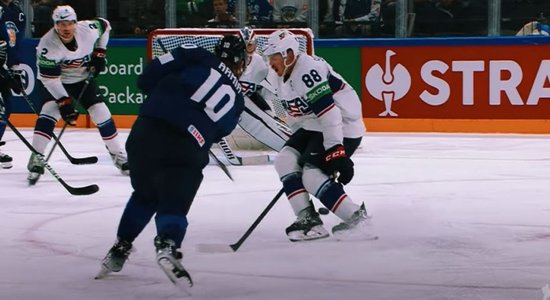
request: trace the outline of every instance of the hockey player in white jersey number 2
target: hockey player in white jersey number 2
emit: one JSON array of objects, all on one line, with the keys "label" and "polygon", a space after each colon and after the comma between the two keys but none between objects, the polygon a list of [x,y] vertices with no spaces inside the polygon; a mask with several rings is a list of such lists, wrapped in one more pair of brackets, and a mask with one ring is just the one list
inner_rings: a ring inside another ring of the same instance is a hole
[{"label": "hockey player in white jersey number 2", "polygon": [[[103,100],[98,94],[97,86],[94,77],[104,70],[106,65],[106,50],[111,28],[107,20],[100,18],[88,21],[77,21],[76,13],[71,6],[57,6],[52,15],[54,27],[41,38],[37,48],[37,62],[39,83],[43,104],[40,114],[36,122],[32,144],[37,151],[43,154],[52,137],[53,130],[60,117],[70,125],[76,125],[78,113],[75,109],[75,99],[88,112],[92,120],[98,128],[100,134],[115,165],[123,174],[128,175],[129,169],[125,152],[110,112]],[[31,184],[35,183],[40,174],[44,174],[44,167],[36,155],[32,154],[28,164],[29,175],[28,179]]]},{"label": "hockey player in white jersey number 2", "polygon": [[351,86],[323,59],[300,52],[298,41],[289,30],[279,30],[270,35],[263,53],[267,58],[272,69],[278,75],[277,94],[288,114],[287,122],[294,132],[278,155],[274,164],[297,220],[285,230],[291,241],[301,241],[328,237],[329,233],[325,228],[309,197],[310,193],[321,201],[321,203],[343,221],[332,228],[333,234],[339,235],[351,229],[362,228],[368,221],[365,205],[356,205],[344,191],[344,185],[350,182],[354,174],[353,163],[350,157],[360,144],[365,128],[363,123],[360,99]]}]

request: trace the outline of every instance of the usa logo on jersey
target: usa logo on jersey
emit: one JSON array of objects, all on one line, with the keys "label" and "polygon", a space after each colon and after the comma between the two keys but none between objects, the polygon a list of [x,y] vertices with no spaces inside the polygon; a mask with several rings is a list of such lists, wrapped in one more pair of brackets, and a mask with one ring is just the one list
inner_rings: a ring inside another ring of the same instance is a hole
[{"label": "usa logo on jersey", "polygon": [[281,101],[282,105],[289,115],[293,117],[297,117],[305,115],[310,113],[311,109],[306,101],[299,97],[289,100],[283,100]]}]

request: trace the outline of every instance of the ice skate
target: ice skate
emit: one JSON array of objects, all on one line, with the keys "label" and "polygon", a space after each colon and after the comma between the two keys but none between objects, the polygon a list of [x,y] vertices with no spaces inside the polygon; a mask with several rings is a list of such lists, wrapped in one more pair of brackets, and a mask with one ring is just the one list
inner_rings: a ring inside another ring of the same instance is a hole
[{"label": "ice skate", "polygon": [[29,185],[35,185],[41,175],[44,174],[44,159],[43,155],[32,153],[28,163],[27,168],[29,172],[27,179],[28,179]]},{"label": "ice skate", "polygon": [[106,256],[102,261],[101,268],[100,272],[96,275],[95,279],[100,279],[113,272],[117,272],[121,271],[133,248],[131,243],[127,241],[123,240],[115,243],[109,251]]},{"label": "ice skate", "polygon": [[370,239],[378,239],[378,237],[369,232],[369,228],[370,218],[367,214],[364,202],[362,204],[357,211],[355,211],[349,219],[334,226],[332,230],[333,235],[337,238],[346,238],[350,237]]},{"label": "ice skate", "polygon": [[320,239],[328,237],[329,235],[328,231],[323,227],[323,223],[318,214],[314,209],[312,205],[300,211],[296,221],[288,227],[286,229],[286,233],[290,240],[294,242]]},{"label": "ice skate", "polygon": [[182,281],[186,280],[189,287],[193,287],[193,282],[190,275],[181,264],[180,261],[182,257],[181,253],[176,250],[174,241],[166,238],[162,236],[156,236],[154,242],[156,249],[157,257],[156,255],[157,262],[160,267],[165,273],[172,283],[178,286],[183,288]]},{"label": "ice skate", "polygon": [[8,169],[12,168],[12,157],[0,151],[0,168],[4,169]]},{"label": "ice skate", "polygon": [[109,153],[114,164],[120,171],[123,175],[129,175],[130,172],[126,154],[122,152],[117,153],[113,153],[109,151]]}]

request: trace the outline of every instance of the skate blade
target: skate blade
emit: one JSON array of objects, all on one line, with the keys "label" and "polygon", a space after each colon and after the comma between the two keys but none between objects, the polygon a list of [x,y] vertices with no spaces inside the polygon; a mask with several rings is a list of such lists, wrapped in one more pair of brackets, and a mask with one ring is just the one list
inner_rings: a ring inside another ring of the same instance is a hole
[{"label": "skate blade", "polygon": [[288,236],[290,241],[294,242],[309,241],[321,239],[329,237],[330,235],[326,229],[321,225],[317,225],[312,228],[306,233],[303,233],[305,232],[299,230],[291,232],[286,236]]},{"label": "skate blade", "polygon": [[333,233],[333,237],[337,240],[340,241],[353,241],[351,240],[360,241],[371,241],[378,240],[379,236],[376,235],[371,232],[368,231],[368,228],[354,228],[354,229],[339,231],[335,233]]},{"label": "skate blade", "polygon": [[112,273],[112,271],[108,269],[103,266],[102,266],[100,271],[99,272],[94,278],[96,280],[102,279],[104,278],[111,273]]},{"label": "skate blade", "polygon": [[3,169],[10,169],[14,166],[10,163],[2,163],[1,165],[0,163],[0,167]]},{"label": "skate blade", "polygon": [[[161,257],[157,259],[157,263],[170,280],[176,287],[189,296],[192,296],[189,290],[193,285],[192,280],[188,272],[177,267],[175,265],[169,258],[165,257]],[[180,274],[176,274],[175,271],[179,273]]]},{"label": "skate blade", "polygon": [[27,178],[29,186],[34,186],[36,184],[40,177],[40,174],[38,173],[30,173]]},{"label": "skate blade", "polygon": [[290,241],[295,242],[303,242],[317,240],[327,238],[331,235],[328,232],[319,234],[315,234],[313,235],[309,234],[305,235],[301,233],[297,233],[291,232],[288,236]]}]

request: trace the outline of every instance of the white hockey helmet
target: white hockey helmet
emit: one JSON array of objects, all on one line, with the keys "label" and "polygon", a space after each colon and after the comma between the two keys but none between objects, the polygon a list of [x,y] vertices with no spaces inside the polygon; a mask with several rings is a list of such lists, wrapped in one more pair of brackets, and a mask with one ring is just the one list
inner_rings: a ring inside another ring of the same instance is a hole
[{"label": "white hockey helmet", "polygon": [[263,51],[263,56],[268,56],[279,53],[285,58],[287,57],[287,50],[290,49],[293,51],[295,56],[297,56],[300,54],[299,47],[299,43],[294,34],[287,30],[277,30],[269,35],[266,46]]},{"label": "white hockey helmet", "polygon": [[67,5],[63,5],[61,6],[57,6],[53,12],[52,17],[54,24],[61,21],[70,21],[77,22],[77,16],[75,11],[71,6]]}]

